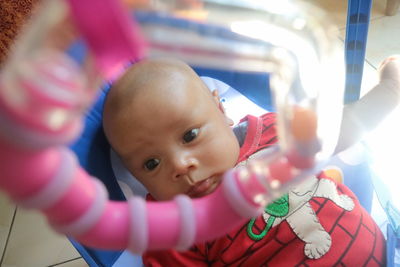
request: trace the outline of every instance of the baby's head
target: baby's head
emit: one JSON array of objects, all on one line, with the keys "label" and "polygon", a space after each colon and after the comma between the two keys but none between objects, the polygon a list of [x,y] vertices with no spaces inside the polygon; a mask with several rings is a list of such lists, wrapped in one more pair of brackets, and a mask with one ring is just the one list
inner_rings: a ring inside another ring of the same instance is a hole
[{"label": "baby's head", "polygon": [[239,144],[231,128],[231,121],[226,116],[216,93],[211,93],[202,81],[188,65],[180,61],[169,59],[149,59],[134,64],[128,70],[115,84],[108,94],[105,105],[103,119],[105,133],[111,145],[128,169],[147,189],[156,200],[169,200],[178,194],[186,194],[194,198],[206,195],[214,191],[219,184],[223,173],[230,168],[234,167],[239,155]]}]

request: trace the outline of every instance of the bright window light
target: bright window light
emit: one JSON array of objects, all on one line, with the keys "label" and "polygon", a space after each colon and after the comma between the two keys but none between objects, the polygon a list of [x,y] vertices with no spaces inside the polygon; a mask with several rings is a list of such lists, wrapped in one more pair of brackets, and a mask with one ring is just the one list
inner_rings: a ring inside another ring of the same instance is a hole
[{"label": "bright window light", "polygon": [[400,126],[399,122],[400,114],[400,108],[397,108],[372,132],[368,133],[365,139],[371,149],[373,160],[371,167],[387,187],[391,196],[394,206],[400,209],[400,175],[399,171],[400,161]]}]

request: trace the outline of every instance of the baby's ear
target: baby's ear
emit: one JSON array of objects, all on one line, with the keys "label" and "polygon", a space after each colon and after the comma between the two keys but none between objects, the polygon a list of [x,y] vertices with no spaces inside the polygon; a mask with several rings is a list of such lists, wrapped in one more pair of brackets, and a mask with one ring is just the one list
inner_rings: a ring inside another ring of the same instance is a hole
[{"label": "baby's ear", "polygon": [[219,95],[218,90],[214,89],[213,91],[212,89],[212,95],[215,102],[219,107],[220,102],[220,98]]},{"label": "baby's ear", "polygon": [[213,98],[216,104],[219,109],[225,116],[227,122],[229,126],[233,126],[234,124],[233,120],[228,117],[227,117],[224,106],[223,105],[220,100],[219,94],[217,90],[213,90],[212,93]]},{"label": "baby's ear", "polygon": [[218,90],[217,91],[216,89],[212,91],[212,95],[215,103],[222,113],[225,114],[225,110],[222,103],[221,103],[219,95]]}]

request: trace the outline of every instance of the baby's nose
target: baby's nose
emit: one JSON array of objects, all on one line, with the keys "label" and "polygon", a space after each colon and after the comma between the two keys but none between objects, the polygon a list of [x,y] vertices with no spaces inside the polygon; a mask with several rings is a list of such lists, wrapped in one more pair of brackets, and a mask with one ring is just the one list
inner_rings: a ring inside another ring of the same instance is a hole
[{"label": "baby's nose", "polygon": [[189,155],[180,155],[182,156],[176,158],[174,161],[174,171],[175,169],[174,178],[178,179],[184,176],[190,175],[189,174],[198,167],[198,162],[196,158]]}]

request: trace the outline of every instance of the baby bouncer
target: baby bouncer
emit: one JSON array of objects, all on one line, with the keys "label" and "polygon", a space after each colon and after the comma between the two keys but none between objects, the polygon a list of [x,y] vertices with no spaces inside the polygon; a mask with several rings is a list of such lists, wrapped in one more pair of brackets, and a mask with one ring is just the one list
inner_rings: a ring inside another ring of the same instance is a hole
[{"label": "baby bouncer", "polygon": [[[171,247],[186,248],[196,241],[210,239],[218,235],[218,226],[213,233],[204,223],[199,229],[190,229],[196,215],[191,206],[202,206],[201,201],[191,203],[187,198],[179,198],[174,202],[146,207],[149,214],[160,213],[166,207],[176,216],[169,222],[180,226],[172,227],[171,236],[164,236],[153,226],[149,226],[149,236],[145,236],[146,223],[140,213],[147,211],[144,202],[137,197],[129,199],[128,207],[118,202],[106,203],[106,192],[100,183],[90,182],[82,170],[76,171],[81,179],[75,192],[70,191],[71,181],[63,179],[75,164],[73,157],[62,149],[55,151],[48,149],[73,140],[81,130],[74,113],[67,114],[62,110],[78,110],[92,106],[86,115],[82,134],[70,147],[78,157],[80,165],[92,176],[99,178],[104,184],[111,200],[122,201],[131,193],[140,194],[140,184],[134,184],[113,154],[102,130],[102,108],[106,94],[112,82],[126,66],[143,57],[146,39],[150,54],[175,56],[189,62],[207,82],[216,83],[229,112],[229,104],[251,102],[245,112],[251,109],[257,112],[264,110],[277,111],[281,118],[281,146],[284,155],[296,150],[296,138],[287,127],[290,116],[289,107],[300,104],[316,113],[321,124],[317,132],[321,147],[298,159],[301,164],[312,158],[313,165],[294,164],[291,168],[301,169],[301,175],[292,178],[295,183],[328,164],[340,167],[344,174],[345,182],[356,194],[366,209],[371,210],[374,181],[366,159],[360,160],[358,164],[349,166],[339,157],[330,158],[338,133],[327,133],[326,121],[337,127],[341,119],[340,92],[342,74],[340,68],[341,55],[327,23],[325,36],[320,31],[323,20],[290,3],[273,2],[244,4],[240,1],[205,1],[203,6],[196,1],[155,1],[152,6],[134,1],[134,11],[127,17],[120,5],[111,1],[71,1],[48,1],[44,12],[31,32],[26,34],[28,42],[20,44],[3,74],[3,84],[11,83],[14,77],[22,77],[18,82],[18,86],[24,87],[31,99],[24,112],[14,111],[24,97],[2,88],[2,129],[3,147],[1,167],[5,177],[13,177],[13,181],[1,180],[0,187],[22,206],[42,209],[56,229],[71,236],[71,241],[90,266],[131,266],[134,261],[140,266],[141,259],[130,252],[139,254],[145,250]],[[225,211],[230,209],[232,221],[237,223],[258,213],[260,207],[287,189],[289,184],[273,185],[278,177],[267,178],[257,190],[240,180],[240,174],[229,172],[225,181],[226,195],[219,200]],[[346,46],[347,78],[345,100],[350,101],[358,99],[361,79],[370,6],[371,2],[350,1]],[[32,36],[41,32],[53,37],[61,18],[68,18],[69,9],[76,27],[82,35],[82,40],[74,36],[74,42],[58,43],[44,35]],[[29,175],[22,169],[11,171],[10,166],[27,166],[26,172],[42,159],[44,163],[42,173],[38,172],[37,176],[50,177],[58,163],[65,160],[66,167],[58,167],[52,183],[31,177],[32,184],[18,189],[23,178]],[[389,213],[388,239],[388,264],[393,264],[398,232],[395,208],[386,202],[385,207]],[[74,59],[73,63],[49,52],[38,56],[31,52],[38,47],[52,47]],[[246,203],[236,191],[235,184],[250,196],[262,193],[265,197],[260,202]],[[63,72],[79,64],[89,78],[85,80],[75,72]],[[44,86],[47,82],[70,90],[61,90],[58,96],[51,95],[54,88]],[[320,80],[331,80],[326,73],[337,73],[336,82],[323,84]],[[269,157],[254,160],[253,166],[271,163]],[[99,197],[93,206],[91,199],[82,200],[80,196],[84,194]],[[94,90],[78,91],[83,85],[90,88],[103,87],[99,94]],[[268,89],[270,83],[279,89],[274,98]],[[317,94],[317,86],[324,84],[326,93]],[[121,230],[117,235],[111,228],[131,229],[129,234]],[[59,206],[72,209],[68,215],[63,215]],[[125,222],[117,222],[117,212],[124,214]],[[243,208],[242,212],[229,208],[232,203]],[[44,74],[47,80],[34,79],[39,74]],[[321,111],[330,109],[332,117]],[[135,22],[134,28],[125,26]],[[260,184],[258,178],[250,182]],[[90,100],[97,97],[94,106]],[[88,248],[81,243],[100,249]],[[270,82],[269,72],[274,74]]]}]

